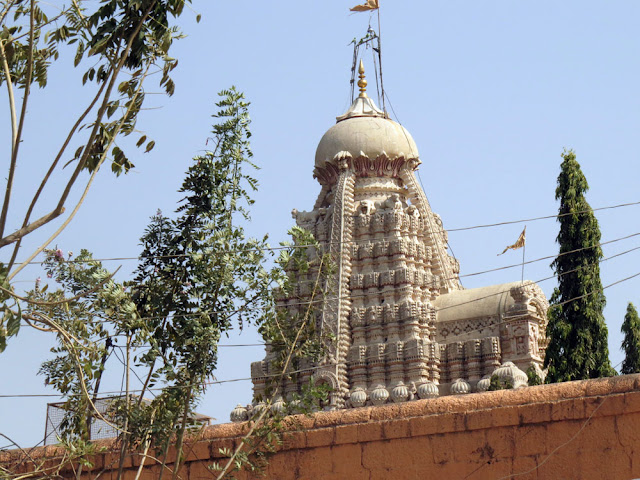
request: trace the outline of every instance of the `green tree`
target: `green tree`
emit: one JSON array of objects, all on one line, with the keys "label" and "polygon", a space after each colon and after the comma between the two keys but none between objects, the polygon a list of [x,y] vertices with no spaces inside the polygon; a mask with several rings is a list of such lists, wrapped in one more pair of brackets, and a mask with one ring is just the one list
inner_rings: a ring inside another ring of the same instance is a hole
[{"label": "green tree", "polygon": [[636,309],[632,303],[629,303],[621,330],[624,335],[624,339],[622,343],[622,349],[625,353],[625,358],[622,364],[621,373],[625,374],[640,373],[640,319]]},{"label": "green tree", "polygon": [[[101,166],[106,162],[117,175],[128,172],[133,166],[126,151],[129,143],[150,152],[156,143],[140,131],[137,121],[145,101],[145,80],[151,75],[157,76],[160,87],[170,96],[176,88],[170,76],[178,61],[169,55],[173,41],[183,35],[173,23],[192,0],[72,0],[67,7],[59,2],[47,2],[40,0],[5,0],[0,3],[0,84],[7,97],[8,116],[11,122],[11,130],[2,146],[8,146],[6,182],[0,213],[0,249],[5,248],[7,262],[0,271],[0,279],[10,280],[53,241],[73,218],[83,202]],[[65,112],[77,111],[59,142],[53,143],[43,156],[46,161],[44,170],[34,175],[33,196],[26,204],[15,204],[13,192],[14,180],[19,169],[32,170],[34,163],[22,157],[25,128],[29,127],[29,112],[34,111],[33,102],[42,97],[32,98],[33,88],[47,88],[49,73],[65,71],[51,66],[70,57],[77,72],[76,81],[65,82],[75,92],[79,87],[91,93],[85,104],[69,105]],[[37,230],[46,232],[52,221],[64,217],[62,224],[48,231],[47,238],[18,265],[14,264],[23,238]],[[0,352],[4,349],[7,338],[18,333],[11,322],[17,305],[5,302],[4,314],[0,319]],[[83,190],[79,200],[69,210],[68,201],[72,192],[80,183]],[[38,218],[33,218],[34,213],[44,208],[48,209]],[[46,190],[50,196],[45,207],[42,193]],[[52,185],[51,178],[55,178],[61,182]],[[123,141],[126,136],[132,136],[132,141]]]},{"label": "green tree", "polygon": [[561,171],[557,179],[556,200],[560,201],[559,216],[560,230],[556,240],[560,247],[559,254],[551,265],[557,275],[558,286],[552,294],[548,316],[547,335],[549,342],[546,352],[545,366],[549,368],[546,383],[603,377],[615,374],[608,357],[607,330],[603,315],[603,309],[606,302],[600,278],[599,262],[603,255],[600,245],[601,236],[598,223],[585,197],[588,185],[572,150],[565,150],[562,155]]},{"label": "green tree", "polygon": [[[248,103],[234,88],[220,93],[218,122],[213,128],[214,150],[194,158],[180,191],[185,195],[178,207],[176,219],[154,214],[141,240],[143,249],[133,282],[119,283],[84,249],[76,258],[59,250],[47,250],[45,265],[47,275],[61,287],[53,291],[39,285],[27,295],[22,318],[36,328],[56,334],[58,345],[51,350],[56,356],[43,364],[40,372],[65,398],[65,417],[58,436],[74,455],[68,457],[71,462],[96,451],[90,441],[90,426],[96,419],[109,423],[120,432],[120,465],[118,478],[122,477],[124,461],[134,450],[142,451],[143,465],[151,448],[163,464],[174,445],[179,457],[160,473],[177,478],[185,435],[193,425],[192,414],[215,371],[219,338],[234,327],[242,328],[245,323],[256,324],[272,349],[275,367],[280,371],[270,379],[269,398],[262,399],[267,407],[254,413],[251,430],[226,461],[216,467],[219,478],[242,467],[259,468],[278,443],[282,412],[274,414],[268,407],[278,394],[284,375],[295,375],[300,355],[308,359],[321,357],[325,343],[315,328],[315,312],[311,305],[301,315],[285,318],[286,311],[276,308],[274,292],[294,288],[286,268],[317,274],[318,300],[322,302],[322,279],[329,268],[327,257],[309,233],[296,227],[292,231],[293,243],[284,247],[273,270],[264,266],[271,252],[265,239],[247,239],[241,224],[249,218],[248,208],[253,202],[250,193],[257,188],[257,181],[245,172],[255,167],[251,161]],[[112,356],[119,357],[124,367],[124,396],[113,401],[107,413],[95,409],[102,376]],[[298,412],[308,411],[325,392],[312,388],[294,403]],[[134,373],[141,382],[132,397],[130,379]],[[141,399],[153,389],[156,397],[148,402]]]}]

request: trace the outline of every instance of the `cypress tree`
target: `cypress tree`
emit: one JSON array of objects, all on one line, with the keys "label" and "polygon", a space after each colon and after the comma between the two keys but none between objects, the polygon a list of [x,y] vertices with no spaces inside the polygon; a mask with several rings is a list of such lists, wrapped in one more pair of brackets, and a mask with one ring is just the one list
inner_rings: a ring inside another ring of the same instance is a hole
[{"label": "cypress tree", "polygon": [[637,311],[632,303],[629,303],[621,330],[624,335],[624,339],[622,343],[622,349],[625,353],[625,359],[622,365],[621,374],[640,373],[640,319]]},{"label": "cypress tree", "polygon": [[558,278],[558,286],[551,296],[548,317],[547,336],[549,343],[546,351],[545,364],[548,368],[547,383],[610,376],[615,374],[609,360],[607,339],[608,333],[602,312],[606,302],[600,278],[599,262],[603,255],[599,245],[601,237],[598,223],[584,195],[589,187],[572,150],[564,150],[561,171],[557,181],[556,198],[560,203],[558,220],[560,229],[556,240],[560,247],[559,255],[551,264]]}]

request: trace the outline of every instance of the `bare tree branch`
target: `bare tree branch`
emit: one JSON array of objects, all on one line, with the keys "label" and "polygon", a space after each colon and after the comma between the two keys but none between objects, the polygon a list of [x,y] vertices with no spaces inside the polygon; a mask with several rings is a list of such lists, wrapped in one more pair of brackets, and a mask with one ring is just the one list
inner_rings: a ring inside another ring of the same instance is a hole
[{"label": "bare tree branch", "polygon": [[[27,63],[27,69],[20,118],[14,140],[9,171],[2,210],[0,214],[0,238],[4,235],[5,225],[11,197],[14,176],[17,162],[18,152],[25,120],[30,90],[33,71],[33,57],[35,29],[34,10],[34,4],[35,0],[31,0],[30,5],[29,20],[30,24],[29,45]],[[6,58],[3,52],[3,58]]]}]

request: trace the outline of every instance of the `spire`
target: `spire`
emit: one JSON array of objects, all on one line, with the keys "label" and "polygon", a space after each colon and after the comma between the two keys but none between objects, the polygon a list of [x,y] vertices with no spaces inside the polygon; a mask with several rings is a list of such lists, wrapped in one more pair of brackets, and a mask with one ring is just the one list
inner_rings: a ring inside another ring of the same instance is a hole
[{"label": "spire", "polygon": [[368,83],[365,77],[365,71],[363,62],[361,58],[358,70],[359,78],[357,84],[360,90],[360,94],[354,101],[347,111],[342,115],[336,118],[337,122],[354,117],[377,117],[388,118],[387,114],[376,106],[373,100],[366,93],[366,88]]},{"label": "spire", "polygon": [[360,77],[357,83],[360,88],[360,92],[359,97],[367,97],[366,90],[367,85],[367,81],[365,78],[365,72],[364,65],[362,59],[360,61],[358,72]]}]

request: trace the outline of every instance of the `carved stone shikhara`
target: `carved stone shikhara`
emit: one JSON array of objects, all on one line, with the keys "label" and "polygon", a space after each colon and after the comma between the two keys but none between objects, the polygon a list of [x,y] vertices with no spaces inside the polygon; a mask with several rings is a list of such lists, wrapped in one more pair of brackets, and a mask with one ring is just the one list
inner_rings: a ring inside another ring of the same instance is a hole
[{"label": "carved stone shikhara", "polygon": [[[447,253],[447,235],[439,216],[433,212],[414,172],[420,164],[417,148],[409,133],[379,110],[366,94],[361,94],[350,108],[324,136],[317,149],[314,175],[323,187],[311,212],[292,212],[298,225],[311,231],[329,254],[336,271],[326,282],[327,298],[317,319],[321,332],[332,338],[325,358],[318,364],[302,361],[295,381],[285,380],[279,388],[287,401],[310,380],[327,383],[333,389],[326,410],[374,405],[476,391],[476,384],[508,360],[523,371],[532,365],[540,367],[544,356],[547,301],[539,286],[529,281],[464,290],[459,281],[459,263]],[[289,271],[297,280],[295,291],[287,298],[280,299],[280,306],[293,314],[300,312],[312,298],[314,269],[304,273]],[[266,359],[252,364],[251,371],[256,399],[264,395],[266,378],[276,373],[271,364],[272,356],[268,347]]]}]

